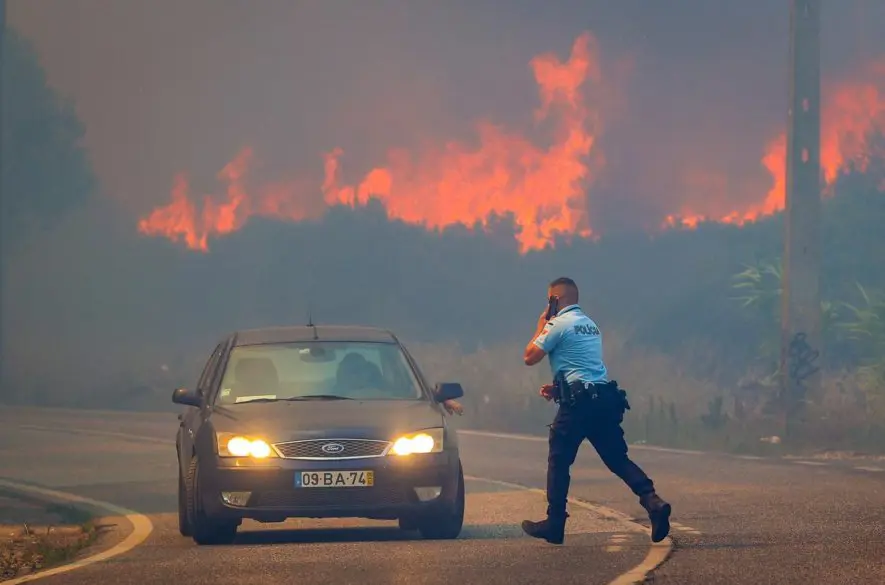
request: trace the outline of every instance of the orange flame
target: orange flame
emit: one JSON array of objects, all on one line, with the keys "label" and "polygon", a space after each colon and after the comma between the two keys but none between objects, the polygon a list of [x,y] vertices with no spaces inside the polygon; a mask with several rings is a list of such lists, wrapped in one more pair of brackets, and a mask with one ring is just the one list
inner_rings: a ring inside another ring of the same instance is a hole
[{"label": "orange flame", "polygon": [[[857,79],[834,84],[824,89],[821,117],[821,141],[820,162],[825,196],[833,195],[833,185],[841,173],[853,169],[859,172],[866,172],[872,158],[882,158],[884,153],[876,151],[870,143],[871,136],[885,134],[885,57],[863,67]],[[741,225],[784,210],[786,200],[786,132],[781,132],[767,146],[761,163],[772,177],[774,183],[764,199],[741,210],[735,210],[713,217],[692,213],[689,209],[679,214],[668,215],[663,222],[664,227],[679,227],[693,228],[703,221],[714,221]]]},{"label": "orange flame", "polygon": [[[389,151],[385,165],[369,170],[357,184],[346,183],[341,168],[343,150],[337,147],[324,155],[324,179],[319,187],[282,183],[249,190],[246,179],[253,162],[252,149],[244,148],[217,176],[226,187],[222,197],[205,196],[199,212],[190,196],[188,180],[182,174],[175,178],[169,205],[158,208],[138,222],[142,234],[165,237],[195,250],[208,251],[208,240],[239,230],[253,215],[298,221],[319,216],[331,205],[363,206],[373,197],[383,202],[389,217],[436,230],[456,224],[487,227],[497,216],[511,215],[518,231],[516,235],[521,253],[551,245],[558,236],[592,236],[585,193],[594,184],[606,161],[596,142],[601,130],[599,104],[594,102],[595,90],[609,88],[613,81],[602,73],[596,39],[586,32],[574,41],[569,58],[564,62],[552,54],[537,55],[530,63],[539,92],[540,105],[534,110],[534,122],[551,136],[545,148],[525,137],[485,120],[477,125],[474,145],[450,142],[415,156],[400,148]],[[824,87],[822,109],[821,164],[826,196],[832,194],[832,185],[848,168],[866,172],[872,157],[885,157],[885,153],[874,151],[869,137],[885,131],[885,58],[869,63],[857,77]],[[772,178],[772,185],[764,197],[744,198],[755,202],[735,207],[732,189],[724,173],[692,171],[685,175],[686,200],[698,201],[698,194],[707,202],[696,206],[688,205],[664,217],[663,228],[693,228],[706,221],[743,225],[783,210],[785,203],[786,163],[786,133],[780,132],[767,144],[760,162]]]},{"label": "orange flame", "polygon": [[251,196],[245,185],[245,180],[253,160],[252,148],[243,148],[218,174],[217,178],[227,185],[224,199],[218,200],[211,195],[204,196],[202,212],[198,213],[191,199],[189,182],[183,174],[177,175],[174,180],[170,203],[153,211],[138,222],[138,231],[146,235],[166,237],[174,242],[182,242],[190,249],[207,252],[209,236],[222,236],[239,230],[252,215],[286,218],[295,221],[306,219],[311,215],[304,197],[298,197],[302,190],[293,183],[270,184],[263,187],[256,197]]},{"label": "orange flame", "polygon": [[[343,153],[339,147],[326,154],[322,191],[325,205],[365,205],[372,196],[383,201],[390,217],[434,229],[457,224],[486,226],[494,216],[512,214],[518,230],[517,238],[523,252],[548,246],[557,235],[591,236],[584,192],[605,161],[595,144],[599,130],[598,113],[590,109],[583,91],[584,83],[602,84],[597,42],[588,32],[575,39],[569,60],[562,62],[553,54],[537,55],[530,64],[539,88],[541,106],[535,111],[535,123],[551,122],[552,141],[546,149],[537,146],[525,138],[486,121],[477,126],[477,144],[472,147],[453,142],[415,158],[403,150],[389,151],[386,166],[372,169],[357,186],[341,184],[340,159]],[[224,235],[240,228],[249,217],[257,214],[276,215],[287,205],[292,208],[285,214],[292,219],[304,218],[305,206],[278,196],[272,203],[264,197],[254,198],[245,190],[243,179],[251,161],[251,151],[246,149],[220,173],[219,178],[227,184],[226,198],[220,203],[207,196],[200,216],[188,196],[188,184],[182,176],[176,179],[171,203],[155,210],[138,224],[143,234],[163,236],[197,250],[208,251],[208,237]]]}]

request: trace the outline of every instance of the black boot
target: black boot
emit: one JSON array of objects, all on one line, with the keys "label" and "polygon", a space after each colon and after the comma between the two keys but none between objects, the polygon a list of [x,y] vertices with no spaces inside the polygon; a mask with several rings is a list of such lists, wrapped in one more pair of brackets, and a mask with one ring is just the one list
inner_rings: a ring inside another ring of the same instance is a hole
[{"label": "black boot", "polygon": [[561,516],[549,516],[544,520],[537,522],[526,520],[522,522],[522,529],[528,535],[534,538],[543,539],[552,544],[562,544],[564,540],[564,529],[568,513]]},{"label": "black boot", "polygon": [[671,505],[660,498],[656,493],[652,492],[651,494],[645,495],[640,498],[640,504],[647,510],[651,526],[651,540],[656,543],[661,541],[669,535],[670,527],[669,518],[672,512]]}]

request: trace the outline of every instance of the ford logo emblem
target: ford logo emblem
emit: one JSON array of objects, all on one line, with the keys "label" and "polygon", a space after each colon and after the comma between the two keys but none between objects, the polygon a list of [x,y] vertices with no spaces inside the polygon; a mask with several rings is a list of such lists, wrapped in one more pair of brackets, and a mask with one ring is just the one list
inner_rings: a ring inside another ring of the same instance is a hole
[{"label": "ford logo emblem", "polygon": [[331,454],[336,454],[340,453],[344,451],[344,446],[338,443],[327,443],[322,446],[321,449],[324,453]]}]

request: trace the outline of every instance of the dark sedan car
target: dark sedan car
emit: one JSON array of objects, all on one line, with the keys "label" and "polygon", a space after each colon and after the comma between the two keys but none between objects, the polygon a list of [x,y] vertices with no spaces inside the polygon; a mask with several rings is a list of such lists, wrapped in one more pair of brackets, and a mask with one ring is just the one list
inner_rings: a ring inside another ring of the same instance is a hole
[{"label": "dark sedan car", "polygon": [[412,356],[391,332],[371,327],[307,326],[242,330],[222,340],[212,353],[194,390],[176,389],[173,402],[191,407],[182,415],[176,442],[179,465],[179,522],[181,534],[203,544],[232,542],[243,519],[277,523],[293,517],[356,517],[397,520],[403,530],[418,530],[425,539],[456,539],[462,528],[465,502],[464,483],[456,432],[447,425],[442,403],[464,395],[457,382],[429,386]]}]

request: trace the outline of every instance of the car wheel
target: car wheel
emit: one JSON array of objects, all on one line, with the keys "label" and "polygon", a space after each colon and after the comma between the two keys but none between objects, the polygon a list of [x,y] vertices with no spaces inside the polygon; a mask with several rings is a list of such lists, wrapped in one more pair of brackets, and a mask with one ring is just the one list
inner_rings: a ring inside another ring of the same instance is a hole
[{"label": "car wheel", "polygon": [[192,526],[188,512],[187,498],[188,498],[187,490],[179,461],[178,482],[178,517],[179,531],[182,536],[188,537],[192,536]]},{"label": "car wheel", "polygon": [[458,485],[456,499],[452,507],[444,511],[432,514],[422,519],[418,525],[418,529],[424,539],[443,540],[454,539],[458,537],[462,529],[465,509],[465,492],[463,472],[459,465]]},{"label": "car wheel", "polygon": [[236,536],[238,526],[237,522],[215,520],[206,515],[201,505],[199,485],[199,473],[198,458],[194,457],[190,463],[186,485],[187,489],[187,512],[191,525],[192,537],[197,544],[202,545],[229,544],[233,542]]}]

